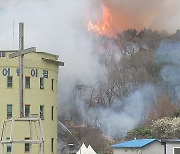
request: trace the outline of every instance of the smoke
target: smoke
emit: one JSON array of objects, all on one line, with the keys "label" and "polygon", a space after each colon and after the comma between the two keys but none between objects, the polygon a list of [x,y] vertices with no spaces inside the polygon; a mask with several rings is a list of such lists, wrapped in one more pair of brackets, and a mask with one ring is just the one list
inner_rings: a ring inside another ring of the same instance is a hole
[{"label": "smoke", "polygon": [[[108,134],[106,135],[110,135],[113,137],[122,136],[128,131],[132,129],[145,120],[145,115],[147,115],[149,108],[156,100],[156,91],[154,87],[149,85],[143,85],[145,86],[139,88],[138,90],[133,93],[132,93],[126,98],[121,101],[123,102],[119,102],[118,100],[113,103],[113,107],[110,109],[101,112],[101,115],[99,119],[98,118],[101,128]],[[126,105],[123,108],[122,112],[114,111],[117,107],[118,104],[122,104],[122,103]],[[109,114],[109,113],[113,113],[114,114]],[[113,124],[113,128],[112,126],[111,124]]]},{"label": "smoke", "polygon": [[[97,73],[104,69],[99,65],[98,60],[96,56],[92,54],[93,44],[90,37],[87,32],[87,11],[91,5],[90,0],[88,1],[79,0],[75,2],[71,0],[62,1],[56,0],[51,1],[49,0],[31,0],[33,1],[24,0],[12,5],[12,3],[2,3],[7,5],[1,12],[0,19],[2,24],[0,26],[0,39],[1,49],[7,50],[7,48],[12,49],[18,49],[18,23],[23,21],[25,24],[25,48],[33,46],[37,47],[37,50],[51,52],[60,55],[60,59],[62,59],[65,63],[65,67],[61,68],[60,77],[62,80],[66,79],[68,80],[62,82],[62,84],[66,85],[67,89],[71,89],[70,86],[75,84],[76,80],[80,80],[83,82],[95,82]],[[14,40],[13,37],[13,20],[14,22]]]},{"label": "smoke", "polygon": [[157,53],[157,57],[158,61],[164,64],[164,65],[161,71],[161,75],[163,79],[170,87],[174,89],[175,100],[179,100],[180,102],[180,46],[179,42],[174,42],[174,43],[165,41],[167,42],[162,42]]},{"label": "smoke", "polygon": [[95,85],[97,81],[97,78],[102,78],[105,72],[105,68],[99,64],[99,60],[96,54],[93,54],[94,49],[94,45],[91,37],[87,31],[88,15],[88,10],[94,6],[91,0],[83,1],[85,0],[52,0],[20,0],[15,2],[9,1],[0,1],[0,22],[1,20],[0,29],[0,38],[1,50],[7,50],[18,49],[18,22],[25,22],[25,48],[32,47],[36,46],[38,51],[44,51],[54,53],[60,55],[60,60],[65,61],[65,66],[60,68],[59,85],[60,89],[59,98],[59,114],[63,114],[65,111],[69,112],[68,108],[72,105],[69,102],[69,98],[72,94],[72,90],[77,82],[78,80],[83,84],[90,84]]},{"label": "smoke", "polygon": [[60,59],[65,62],[65,67],[60,67],[60,78],[59,76],[60,84],[59,83],[60,91],[60,101],[59,105],[60,107],[59,112],[66,109],[70,105],[68,102],[70,95],[71,97],[72,90],[77,81],[81,81],[81,83],[86,84],[95,84],[98,77],[104,75],[104,67],[99,64],[97,56],[93,53],[94,47],[92,39],[87,31],[87,27],[88,19],[86,15],[92,4],[90,0],[86,1],[82,0],[75,0],[77,1],[69,0],[30,0],[25,0],[21,1],[18,1],[18,3],[13,3],[10,1],[2,1],[0,4],[1,8],[0,13],[0,22],[1,20],[0,29],[0,38],[1,50],[18,49],[18,22],[25,22],[25,48],[33,46],[37,47],[37,51],[45,51],[53,53],[60,55]]},{"label": "smoke", "polygon": [[116,32],[122,31],[122,30],[130,28],[135,28],[139,30],[145,28],[149,28],[155,30],[165,30],[169,32],[175,32],[179,27],[180,29],[180,21],[178,20],[180,15],[180,1],[178,0],[126,0],[100,0],[110,9],[112,16],[112,29]]},{"label": "smoke", "polygon": [[145,85],[140,87],[135,91],[131,93],[126,97],[120,100],[118,99],[114,100],[111,106],[112,107],[104,108],[100,107],[92,108],[87,112],[86,110],[85,112],[85,107],[82,107],[82,102],[78,101],[80,108],[79,106],[78,110],[84,118],[90,125],[95,126],[101,129],[102,132],[106,135],[112,138],[116,138],[124,136],[124,134],[138,125],[144,122],[146,118],[146,116],[152,104],[156,102],[156,98],[158,93],[155,87],[151,85]]}]

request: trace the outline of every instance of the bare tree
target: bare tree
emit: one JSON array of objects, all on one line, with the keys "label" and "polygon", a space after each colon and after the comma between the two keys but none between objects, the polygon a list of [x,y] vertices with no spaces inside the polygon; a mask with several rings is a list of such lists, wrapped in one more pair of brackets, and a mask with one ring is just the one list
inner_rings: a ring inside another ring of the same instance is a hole
[{"label": "bare tree", "polygon": [[161,95],[157,101],[151,108],[149,114],[147,116],[147,121],[148,123],[152,123],[152,121],[165,117],[169,117],[174,116],[175,110],[176,112],[176,107],[175,105],[171,103],[170,98],[169,99],[168,95]]}]

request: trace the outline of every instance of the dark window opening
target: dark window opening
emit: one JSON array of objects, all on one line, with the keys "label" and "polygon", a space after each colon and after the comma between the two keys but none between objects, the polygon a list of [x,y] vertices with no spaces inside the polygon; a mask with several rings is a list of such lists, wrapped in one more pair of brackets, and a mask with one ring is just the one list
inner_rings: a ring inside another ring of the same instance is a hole
[{"label": "dark window opening", "polygon": [[54,90],[54,79],[52,79],[52,81],[51,88],[53,92]]},{"label": "dark window opening", "polygon": [[7,105],[7,118],[11,118],[12,116],[12,105],[8,104],[10,105]]},{"label": "dark window opening", "polygon": [[51,111],[52,109],[51,115],[52,113],[51,118],[53,121],[54,119],[54,106],[52,106],[52,107]]},{"label": "dark window opening", "polygon": [[30,77],[25,77],[25,88],[30,88]]},{"label": "dark window opening", "polygon": [[[30,143],[25,143],[25,152],[30,152]],[[25,138],[25,140],[30,140],[30,138]]]},{"label": "dark window opening", "polygon": [[[7,152],[11,152],[12,151],[12,147],[10,143],[7,143],[6,148],[7,146]],[[10,139],[8,136],[7,140],[9,141]]]},{"label": "dark window opening", "polygon": [[12,88],[13,81],[13,77],[12,76],[8,76],[7,79],[7,86],[8,88]]},{"label": "dark window opening", "polygon": [[25,117],[29,117],[30,113],[30,105],[25,105]]},{"label": "dark window opening", "polygon": [[180,148],[174,148],[174,154],[180,154]]},{"label": "dark window opening", "polygon": [[44,106],[42,105],[40,105],[40,117],[43,121],[44,119]]},{"label": "dark window opening", "polygon": [[44,89],[44,78],[40,78],[40,89]]},{"label": "dark window opening", "polygon": [[2,51],[0,51],[0,57],[6,57],[6,52]]},{"label": "dark window opening", "polygon": [[51,152],[54,152],[54,138],[51,138]]}]

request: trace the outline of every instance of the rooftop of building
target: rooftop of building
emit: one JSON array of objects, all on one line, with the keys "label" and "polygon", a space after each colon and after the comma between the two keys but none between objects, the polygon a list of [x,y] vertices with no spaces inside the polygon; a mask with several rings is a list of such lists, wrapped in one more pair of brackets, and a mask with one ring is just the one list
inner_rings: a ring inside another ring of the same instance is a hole
[{"label": "rooftop of building", "polygon": [[[40,53],[41,54],[48,55],[46,56],[41,58],[45,61],[50,62],[60,66],[64,66],[64,62],[58,61],[59,57],[59,55],[54,54],[42,51],[35,51],[35,53]],[[14,53],[18,51],[19,50],[0,50],[0,57],[6,57],[6,54],[2,54],[3,52]],[[49,56],[55,57],[53,58],[48,58],[46,57]]]},{"label": "rooftop of building", "polygon": [[116,144],[112,145],[112,148],[141,148],[153,142],[158,141],[158,139],[137,139],[129,141]]},{"label": "rooftop of building", "polygon": [[162,139],[161,142],[163,143],[167,143],[180,142],[180,139]]},{"label": "rooftop of building", "polygon": [[[59,55],[47,52],[43,51],[36,51],[36,53],[41,53],[55,56],[56,56],[58,59]],[[0,52],[17,52],[19,50],[0,50]]]}]

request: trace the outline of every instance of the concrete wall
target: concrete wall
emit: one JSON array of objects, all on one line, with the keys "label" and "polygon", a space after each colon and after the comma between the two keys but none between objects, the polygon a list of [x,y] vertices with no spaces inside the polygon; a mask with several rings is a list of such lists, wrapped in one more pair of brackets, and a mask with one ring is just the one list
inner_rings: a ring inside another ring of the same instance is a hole
[{"label": "concrete wall", "polygon": [[142,150],[142,154],[164,154],[164,147],[165,146],[161,145],[161,143],[157,141],[157,142],[150,143],[149,145],[145,146]]},{"label": "concrete wall", "polygon": [[113,154],[140,154],[138,153],[139,149],[133,148],[128,148],[124,149],[126,148],[120,148],[122,149],[118,148],[120,149],[117,148],[113,149]]},{"label": "concrete wall", "polygon": [[[30,88],[25,88],[24,95],[25,96],[24,101],[25,105],[30,105],[30,114],[38,114],[39,116],[40,110],[40,105],[44,105],[44,119],[42,122],[45,140],[45,154],[57,154],[57,112],[58,90],[58,67],[56,64],[44,61],[41,57],[49,58],[53,60],[57,60],[57,56],[51,54],[43,53],[31,53],[25,56],[25,71],[24,76],[30,77]],[[13,117],[19,117],[19,77],[17,74],[17,70],[19,63],[19,58],[9,59],[8,56],[11,52],[7,52],[5,57],[0,57],[0,108],[0,132],[4,120],[7,118],[7,104],[12,104],[13,112]],[[29,125],[23,124],[16,124],[15,128],[14,137],[19,139],[23,139],[30,136]],[[14,154],[24,154],[24,144],[16,144]],[[44,79],[44,89],[40,89],[40,77],[43,77],[44,70],[48,72],[48,77]],[[12,88],[7,88],[7,77],[8,75],[13,77],[13,84]],[[32,153],[34,154],[38,153],[38,145],[33,145],[33,149]],[[51,152],[51,139],[54,138],[54,152]],[[6,131],[6,137],[10,137],[10,126],[6,126],[9,130]],[[4,69],[10,70],[9,74],[3,74]],[[32,69],[37,70],[37,75],[32,75]],[[54,90],[51,89],[52,83],[52,79],[54,79]],[[53,112],[54,119],[52,121],[52,107],[54,107]],[[34,125],[34,131],[38,128]]]},{"label": "concrete wall", "polygon": [[151,143],[148,145],[142,148],[114,148],[113,150],[113,154],[164,154],[164,149],[163,144],[162,146],[160,142],[154,142],[152,143]]}]

